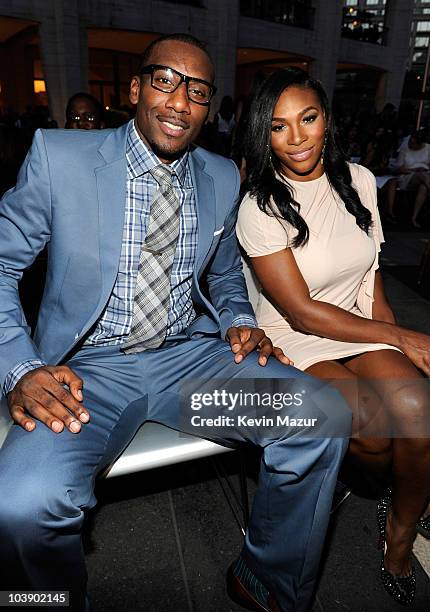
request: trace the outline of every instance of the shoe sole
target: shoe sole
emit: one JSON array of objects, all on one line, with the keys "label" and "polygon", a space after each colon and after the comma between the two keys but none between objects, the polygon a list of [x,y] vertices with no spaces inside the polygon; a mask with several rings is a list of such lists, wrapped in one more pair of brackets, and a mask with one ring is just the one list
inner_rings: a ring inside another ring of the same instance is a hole
[{"label": "shoe sole", "polygon": [[[238,578],[234,574],[230,566],[227,573],[227,593],[231,600],[248,610],[255,612],[270,612],[270,609],[263,606],[253,598],[251,594],[247,591]],[[237,588],[232,588],[234,583]]]}]

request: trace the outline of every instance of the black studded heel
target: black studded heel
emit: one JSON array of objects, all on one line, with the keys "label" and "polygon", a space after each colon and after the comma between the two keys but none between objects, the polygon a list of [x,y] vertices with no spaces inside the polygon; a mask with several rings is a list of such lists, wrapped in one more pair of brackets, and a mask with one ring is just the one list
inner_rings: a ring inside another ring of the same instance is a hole
[{"label": "black studded heel", "polygon": [[[423,518],[422,518],[417,521],[416,528],[417,532],[427,539],[430,539],[430,514]],[[391,488],[387,488],[384,493],[384,497],[388,498],[388,503],[391,504],[392,490]]]},{"label": "black studded heel", "polygon": [[385,531],[388,512],[391,505],[391,491],[389,488],[378,502],[377,509],[377,519],[380,537],[379,545],[382,550],[381,573],[381,579],[384,587],[388,594],[401,605],[410,605],[414,600],[416,588],[416,581],[415,568],[413,567],[410,576],[395,576],[385,568],[384,563],[385,550],[386,546],[385,541]]},{"label": "black studded heel", "polygon": [[424,518],[420,519],[417,523],[417,532],[427,539],[430,539],[430,514]]}]

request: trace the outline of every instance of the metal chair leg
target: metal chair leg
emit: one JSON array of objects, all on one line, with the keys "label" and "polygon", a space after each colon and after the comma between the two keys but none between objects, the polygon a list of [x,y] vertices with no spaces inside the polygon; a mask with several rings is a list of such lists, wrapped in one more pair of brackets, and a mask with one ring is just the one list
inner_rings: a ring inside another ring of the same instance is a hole
[{"label": "metal chair leg", "polygon": [[243,535],[245,535],[249,520],[249,505],[248,490],[246,478],[246,463],[244,457],[244,451],[239,448],[239,476],[240,496],[237,492],[236,489],[232,483],[230,478],[216,457],[212,457],[211,460],[215,473],[227,502],[232,512],[233,516]]},{"label": "metal chair leg", "polygon": [[240,488],[242,505],[243,521],[245,527],[245,531],[248,528],[250,515],[248,487],[246,473],[246,464],[245,453],[243,449],[239,449],[239,465],[240,463],[239,476]]}]

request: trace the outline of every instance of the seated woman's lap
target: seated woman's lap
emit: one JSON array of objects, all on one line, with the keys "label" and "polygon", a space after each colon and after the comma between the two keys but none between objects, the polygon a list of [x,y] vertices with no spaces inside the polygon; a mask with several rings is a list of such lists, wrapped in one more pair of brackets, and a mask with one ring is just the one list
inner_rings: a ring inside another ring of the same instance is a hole
[{"label": "seated woman's lap", "polygon": [[430,386],[428,381],[402,352],[387,349],[362,354],[350,359],[346,365],[355,374],[361,379],[365,379],[377,392],[384,404],[393,433],[393,437],[418,438],[423,439],[430,436]]},{"label": "seated woman's lap", "polygon": [[[372,453],[384,453],[392,446],[389,440],[390,435],[382,435],[390,425],[380,396],[374,388],[365,381],[359,379],[358,375],[348,368],[348,360],[337,361],[330,360],[316,363],[306,369],[306,372],[316,377],[327,380],[340,391],[345,398],[353,415],[352,428],[352,437],[358,452],[362,450]],[[351,450],[355,449],[354,445],[351,445]]]},{"label": "seated woman's lap", "polygon": [[[307,372],[316,376],[345,382],[337,385],[345,393],[350,386],[347,400],[354,414],[353,431],[357,432],[358,422],[363,423],[363,417],[373,419],[374,433],[376,437],[392,437],[421,438],[430,437],[430,388],[428,379],[424,378],[406,356],[398,351],[386,349],[360,354],[345,360],[341,363],[336,361],[319,362],[308,368]],[[360,402],[357,402],[357,395],[353,392],[354,387],[360,389]],[[355,412],[359,406],[359,413]]]}]

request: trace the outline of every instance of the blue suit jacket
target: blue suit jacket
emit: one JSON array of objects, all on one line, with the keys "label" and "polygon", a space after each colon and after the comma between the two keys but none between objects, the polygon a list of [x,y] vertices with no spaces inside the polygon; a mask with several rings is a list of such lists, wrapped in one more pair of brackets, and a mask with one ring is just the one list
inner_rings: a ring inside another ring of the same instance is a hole
[{"label": "blue suit jacket", "polygon": [[[126,195],[126,125],[116,130],[40,130],[36,133],[32,147],[21,169],[16,187],[5,194],[0,204],[0,390],[8,372],[21,361],[39,358],[56,365],[71,351],[98,319],[108,300],[116,278],[122,242]],[[190,154],[192,178],[196,191],[198,219],[198,244],[192,289],[192,298],[198,311],[203,312],[186,331],[186,336],[203,333],[224,336],[234,317],[241,313],[253,314],[247,295],[235,233],[236,206],[239,187],[239,176],[234,163],[197,147]],[[18,283],[24,269],[32,263],[44,245],[48,243],[48,273],[34,340],[30,336],[18,296]]]}]

